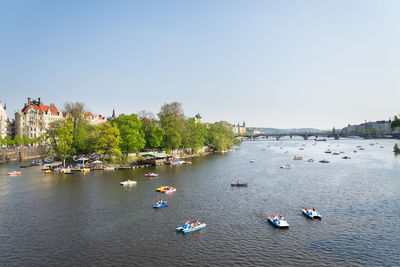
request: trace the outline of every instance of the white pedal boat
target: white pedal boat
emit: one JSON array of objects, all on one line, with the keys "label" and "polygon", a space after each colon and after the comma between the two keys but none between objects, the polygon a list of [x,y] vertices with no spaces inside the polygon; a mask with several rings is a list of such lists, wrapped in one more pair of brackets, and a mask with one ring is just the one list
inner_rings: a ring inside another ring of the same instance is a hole
[{"label": "white pedal boat", "polygon": [[136,181],[128,180],[126,181],[120,182],[121,185],[126,186],[136,185],[138,183]]},{"label": "white pedal boat", "polygon": [[283,216],[272,216],[272,215],[267,218],[268,222],[272,224],[274,227],[281,228],[288,228],[289,226],[288,222],[286,220]]},{"label": "white pedal boat", "polygon": [[303,215],[304,215],[309,218],[312,219],[316,218],[317,219],[322,219],[321,213],[314,209],[303,209],[302,211]]}]

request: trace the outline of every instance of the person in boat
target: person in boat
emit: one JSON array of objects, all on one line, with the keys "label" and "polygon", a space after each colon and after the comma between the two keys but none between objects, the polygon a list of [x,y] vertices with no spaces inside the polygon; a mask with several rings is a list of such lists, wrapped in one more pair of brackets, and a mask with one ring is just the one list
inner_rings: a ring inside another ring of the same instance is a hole
[{"label": "person in boat", "polygon": [[231,184],[235,184],[234,180],[232,180]]},{"label": "person in boat", "polygon": [[238,180],[237,184],[240,184],[240,180]]},{"label": "person in boat", "polygon": [[196,227],[201,224],[199,222],[196,218],[194,221],[194,227]]},{"label": "person in boat", "polygon": [[314,213],[316,210],[314,207],[313,209]]},{"label": "person in boat", "polygon": [[306,213],[310,212],[309,211],[308,207],[307,209],[306,207]]}]

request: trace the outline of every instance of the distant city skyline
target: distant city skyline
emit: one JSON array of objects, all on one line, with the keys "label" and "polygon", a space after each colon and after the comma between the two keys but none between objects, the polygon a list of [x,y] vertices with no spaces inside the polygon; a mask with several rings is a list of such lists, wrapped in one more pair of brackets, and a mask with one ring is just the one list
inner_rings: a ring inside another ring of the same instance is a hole
[{"label": "distant city skyline", "polygon": [[187,117],[200,113],[206,122],[225,120],[235,124],[244,122],[250,127],[331,129],[368,121],[387,120],[400,112],[400,32],[399,1],[355,1],[315,1],[203,1],[199,2],[167,1],[140,2],[136,1],[85,1],[81,2],[59,1],[2,1],[0,12],[0,102],[7,104],[7,116],[14,119],[14,112],[22,108],[28,97],[39,98],[46,104],[54,103],[60,110],[65,102],[82,101],[92,113],[111,116],[113,108],[119,114],[147,110],[157,114],[164,103],[181,102]]}]

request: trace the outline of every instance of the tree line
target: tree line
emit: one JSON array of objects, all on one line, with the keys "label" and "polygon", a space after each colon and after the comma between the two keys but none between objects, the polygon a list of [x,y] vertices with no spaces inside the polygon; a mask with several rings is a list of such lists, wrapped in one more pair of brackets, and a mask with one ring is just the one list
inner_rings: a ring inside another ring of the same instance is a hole
[{"label": "tree line", "polygon": [[[393,131],[398,128],[400,127],[400,120],[398,116],[394,116],[394,120],[391,123],[391,127],[392,131]],[[397,156],[398,155],[400,154],[400,149],[397,143],[394,146],[394,152]]]},{"label": "tree line", "polygon": [[122,114],[115,118],[111,118],[105,123],[94,125],[90,125],[84,104],[77,102],[64,104],[64,120],[55,121],[51,123],[41,139],[41,143],[49,147],[52,153],[56,155],[65,162],[75,155],[88,155],[94,153],[102,154],[104,158],[109,160],[117,158],[122,161],[127,160],[129,153],[136,153],[141,151],[157,149],[169,152],[180,149],[187,153],[194,153],[206,144],[216,151],[225,150],[231,148],[234,142],[234,136],[232,132],[230,123],[222,121],[213,124],[200,122],[194,117],[186,118],[181,103],[175,102],[163,105],[156,117],[152,112],[142,111],[137,114],[133,113],[129,115]]}]

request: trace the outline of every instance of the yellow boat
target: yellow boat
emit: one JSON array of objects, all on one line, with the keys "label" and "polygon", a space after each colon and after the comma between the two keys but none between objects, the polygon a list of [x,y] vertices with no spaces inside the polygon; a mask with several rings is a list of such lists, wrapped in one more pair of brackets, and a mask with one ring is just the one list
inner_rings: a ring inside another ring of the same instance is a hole
[{"label": "yellow boat", "polygon": [[90,169],[88,168],[85,168],[81,169],[81,172],[90,172]]},{"label": "yellow boat", "polygon": [[45,170],[44,173],[51,173],[51,170]]},{"label": "yellow boat", "polygon": [[164,190],[167,186],[162,186],[158,188],[155,190],[160,192]]}]

